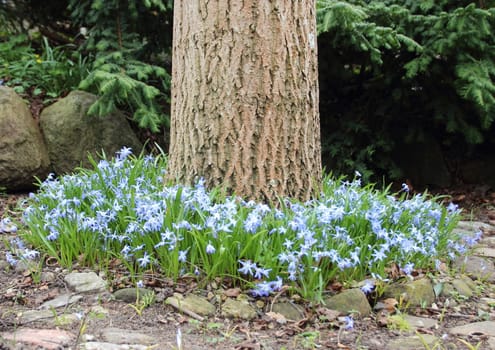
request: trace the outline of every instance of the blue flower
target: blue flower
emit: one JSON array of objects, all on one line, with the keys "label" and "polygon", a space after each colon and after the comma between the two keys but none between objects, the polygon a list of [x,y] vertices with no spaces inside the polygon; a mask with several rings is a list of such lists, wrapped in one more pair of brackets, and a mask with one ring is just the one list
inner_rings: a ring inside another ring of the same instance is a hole
[{"label": "blue flower", "polygon": [[414,269],[414,263],[408,263],[401,269],[406,275],[410,276]]},{"label": "blue flower", "polygon": [[183,263],[187,261],[187,253],[189,249],[188,247],[188,249],[179,251],[178,261]]},{"label": "blue flower", "polygon": [[137,260],[140,266],[140,267],[144,267],[148,266],[151,261],[150,257],[147,252],[145,252],[142,258],[138,258]]},{"label": "blue flower", "polygon": [[385,251],[383,248],[379,250],[374,250],[374,252],[372,254],[373,258],[373,262],[378,262],[383,261],[386,257]]},{"label": "blue flower", "polygon": [[5,254],[6,260],[11,266],[15,266],[16,265],[18,261],[15,259],[11,253],[8,252]]},{"label": "blue flower", "polygon": [[38,251],[29,249],[25,249],[23,253],[22,254],[22,258],[30,260],[32,260],[39,256],[40,253]]},{"label": "blue flower", "polygon": [[243,266],[237,270],[242,274],[247,275],[253,275],[253,269],[257,267],[256,264],[251,262],[251,260],[245,260],[247,261],[239,260],[239,263]]},{"label": "blue flower", "polygon": [[345,321],[344,329],[348,330],[353,329],[354,325],[354,321],[352,317],[353,316],[347,316],[345,317],[344,318],[344,323]]},{"label": "blue flower", "polygon": [[260,225],[261,225],[262,221],[260,214],[256,211],[251,211],[248,215],[245,221],[244,222],[244,229],[249,233],[255,233]]},{"label": "blue flower", "polygon": [[210,241],[206,247],[206,253],[209,254],[214,254],[216,251],[215,247],[211,244],[211,243]]},{"label": "blue flower", "polygon": [[458,209],[458,205],[452,202],[447,206],[447,210],[452,213],[457,211]]},{"label": "blue flower", "polygon": [[374,290],[375,286],[373,281],[369,280],[368,279],[362,287],[361,286],[361,291],[363,291],[363,293],[368,294],[372,292]]},{"label": "blue flower", "polygon": [[277,279],[273,281],[263,282],[256,284],[255,288],[251,290],[251,294],[255,297],[265,297],[276,291],[279,291],[282,287],[282,279],[278,276]]},{"label": "blue flower", "polygon": [[132,149],[124,146],[121,150],[117,152],[117,159],[122,161],[123,160],[127,158],[128,156],[132,154]]},{"label": "blue flower", "polygon": [[122,249],[120,253],[122,254],[125,259],[131,259],[129,258],[133,256],[132,252],[131,254],[132,249],[129,245],[125,245]]},{"label": "blue flower", "polygon": [[267,269],[261,268],[256,266],[254,269],[255,269],[254,276],[255,279],[260,279],[264,277],[269,277],[269,273],[271,270],[272,269]]}]

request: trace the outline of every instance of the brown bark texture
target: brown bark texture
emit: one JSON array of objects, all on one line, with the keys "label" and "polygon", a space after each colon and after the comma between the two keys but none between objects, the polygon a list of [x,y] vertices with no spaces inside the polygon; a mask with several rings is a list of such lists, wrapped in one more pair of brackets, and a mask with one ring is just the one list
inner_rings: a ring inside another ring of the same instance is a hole
[{"label": "brown bark texture", "polygon": [[321,181],[321,154],[319,122],[315,0],[175,0],[174,9],[171,132],[171,144],[169,154],[169,178],[189,185],[202,176],[210,187],[219,185],[244,198],[273,201],[277,196],[289,196],[304,200],[310,197]]}]

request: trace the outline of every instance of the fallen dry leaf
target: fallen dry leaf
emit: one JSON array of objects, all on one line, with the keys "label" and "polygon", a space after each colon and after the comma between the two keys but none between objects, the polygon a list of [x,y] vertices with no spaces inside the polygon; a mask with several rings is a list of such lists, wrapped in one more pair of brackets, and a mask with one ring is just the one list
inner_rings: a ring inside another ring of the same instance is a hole
[{"label": "fallen dry leaf", "polygon": [[287,323],[287,319],[282,314],[270,311],[265,314],[270,317],[270,318],[274,320],[278,323],[281,324],[285,324]]},{"label": "fallen dry leaf", "polygon": [[377,313],[376,318],[377,325],[381,327],[386,327],[388,324],[388,319],[389,313],[385,310],[381,310],[381,311]]},{"label": "fallen dry leaf", "polygon": [[331,290],[335,291],[336,292],[341,291],[343,287],[342,283],[341,283],[337,281],[335,282],[333,282],[330,286]]},{"label": "fallen dry leaf", "polygon": [[381,301],[384,305],[385,310],[386,310],[390,313],[391,313],[395,312],[395,308],[398,303],[398,301],[394,298],[387,298]]},{"label": "fallen dry leaf", "polygon": [[323,307],[320,307],[316,310],[319,315],[324,317],[326,321],[333,321],[337,319],[337,317],[341,315],[341,312],[331,309]]},{"label": "fallen dry leaf", "polygon": [[390,278],[394,280],[400,277],[401,275],[401,271],[399,265],[396,263],[392,263],[390,267],[386,269]]},{"label": "fallen dry leaf", "polygon": [[240,295],[241,293],[241,289],[239,288],[229,288],[223,292],[224,295],[228,297],[236,297]]},{"label": "fallen dry leaf", "polygon": [[259,350],[261,349],[261,345],[255,340],[247,340],[237,345],[234,349],[239,350],[248,350],[250,349],[255,350]]}]

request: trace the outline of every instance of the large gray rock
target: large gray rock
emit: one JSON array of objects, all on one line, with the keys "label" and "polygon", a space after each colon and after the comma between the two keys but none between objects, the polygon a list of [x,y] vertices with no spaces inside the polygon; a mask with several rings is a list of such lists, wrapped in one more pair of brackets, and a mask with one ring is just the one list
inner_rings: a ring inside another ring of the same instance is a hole
[{"label": "large gray rock", "polygon": [[88,152],[94,156],[103,150],[107,156],[112,156],[124,146],[132,148],[134,153],[140,153],[143,147],[130,127],[124,115],[120,112],[116,112],[104,117],[88,116],[87,112],[90,106],[96,101],[97,97],[89,93],[80,91],[73,91],[69,95],[43,110],[40,117],[40,123],[52,165],[53,170],[58,174],[69,173],[79,166],[89,166]]},{"label": "large gray rock", "polygon": [[26,104],[12,89],[6,87],[0,86],[0,187],[4,187],[10,190],[24,190],[34,188],[35,176],[44,179],[48,173],[50,160],[41,133]]}]

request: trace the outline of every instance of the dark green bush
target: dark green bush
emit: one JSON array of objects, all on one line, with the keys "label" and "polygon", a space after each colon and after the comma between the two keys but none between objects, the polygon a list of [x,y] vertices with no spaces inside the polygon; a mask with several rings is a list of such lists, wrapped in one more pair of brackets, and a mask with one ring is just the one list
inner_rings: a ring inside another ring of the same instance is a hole
[{"label": "dark green bush", "polygon": [[331,168],[340,173],[351,173],[357,169],[367,176],[372,173],[385,174],[393,178],[403,175],[394,162],[392,154],[399,144],[424,140],[428,135],[437,138],[450,153],[449,157],[463,157],[476,150],[476,145],[485,142],[495,116],[495,42],[492,34],[495,30],[495,11],[493,2],[444,1],[338,1],[320,0],[318,4],[319,46],[322,125],[324,156]]},{"label": "dark green bush", "polygon": [[[93,68],[88,77],[81,82],[80,88],[96,93],[101,97],[89,110],[89,114],[104,115],[118,108],[124,108],[132,112],[134,120],[141,127],[156,132],[162,127],[168,126],[169,119],[166,108],[168,102],[170,77],[166,69],[165,58],[168,54],[171,43],[171,0],[113,0],[109,1],[97,0],[69,0],[69,7],[75,24],[88,29],[86,40],[81,49],[93,59]],[[152,63],[159,57],[163,59],[156,64]]]}]

